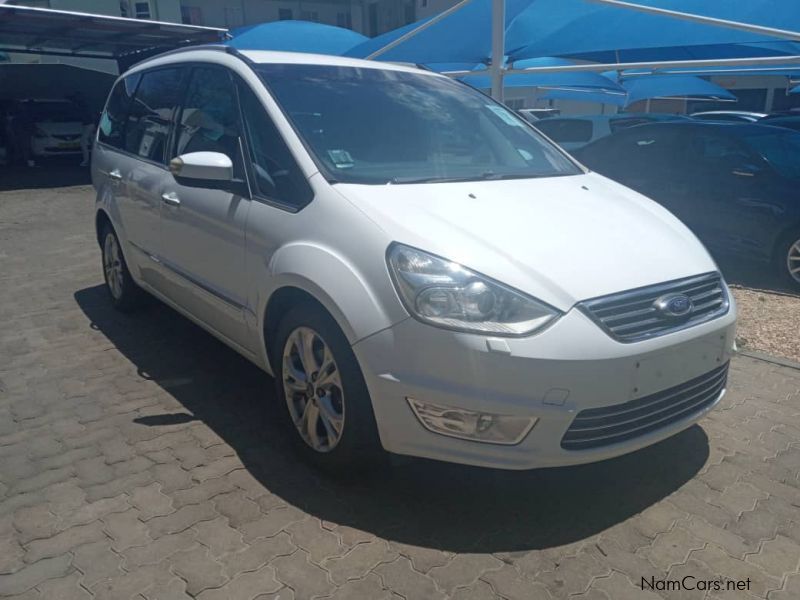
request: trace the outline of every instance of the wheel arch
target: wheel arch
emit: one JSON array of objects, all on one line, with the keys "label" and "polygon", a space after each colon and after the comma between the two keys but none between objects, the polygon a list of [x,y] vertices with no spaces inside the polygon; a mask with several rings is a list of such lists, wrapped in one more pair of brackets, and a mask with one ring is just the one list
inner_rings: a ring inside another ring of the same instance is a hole
[{"label": "wheel arch", "polygon": [[95,227],[96,237],[98,244],[102,246],[101,232],[106,225],[110,226],[116,233],[112,220],[109,215],[104,209],[101,208],[96,211],[95,218]]},{"label": "wheel arch", "polygon": [[[278,249],[269,264],[269,275],[259,293],[265,302],[257,312],[262,321],[260,329],[264,345],[265,359],[269,362],[273,335],[282,316],[295,305],[306,302],[318,306],[330,315],[351,345],[362,339],[407,317],[399,302],[395,306],[386,299],[389,294],[394,295],[382,255],[380,265],[365,265],[366,272],[358,268],[345,258],[327,247],[306,243],[298,243]],[[381,287],[380,277],[385,277],[385,287]]]},{"label": "wheel arch", "polygon": [[264,310],[262,326],[262,337],[267,363],[272,368],[274,338],[281,320],[292,308],[303,305],[309,305],[321,310],[332,317],[348,339],[347,331],[342,326],[342,317],[338,318],[313,294],[307,290],[297,285],[288,284],[275,290],[267,302]]}]

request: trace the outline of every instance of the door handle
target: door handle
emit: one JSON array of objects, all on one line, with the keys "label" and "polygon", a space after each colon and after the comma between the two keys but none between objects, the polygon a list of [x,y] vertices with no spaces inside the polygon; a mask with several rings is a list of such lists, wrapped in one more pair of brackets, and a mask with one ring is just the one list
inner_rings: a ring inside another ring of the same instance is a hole
[{"label": "door handle", "polygon": [[114,169],[108,173],[108,177],[113,181],[118,182],[116,181],[121,181],[123,178],[121,173],[119,169]]},{"label": "door handle", "polygon": [[177,195],[173,192],[166,192],[161,195],[161,198],[164,203],[171,206],[176,206],[174,207],[180,206],[181,202]]}]

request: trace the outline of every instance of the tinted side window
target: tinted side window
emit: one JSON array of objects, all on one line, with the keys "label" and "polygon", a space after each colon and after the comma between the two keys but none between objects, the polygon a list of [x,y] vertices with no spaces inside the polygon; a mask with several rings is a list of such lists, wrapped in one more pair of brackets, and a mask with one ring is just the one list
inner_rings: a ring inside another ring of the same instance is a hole
[{"label": "tinted side window", "polygon": [[105,108],[100,119],[98,131],[98,140],[116,148],[122,148],[124,137],[124,128],[131,100],[141,77],[138,73],[119,80],[114,87],[109,97]]},{"label": "tinted side window", "polygon": [[239,115],[235,92],[230,75],[225,69],[212,67],[199,67],[192,70],[176,131],[176,146],[174,155],[202,151],[219,152],[227,155],[234,163],[237,176],[241,176],[241,162],[239,148],[239,138],[240,134]]},{"label": "tinted side window", "polygon": [[182,88],[184,69],[178,68],[168,68],[145,72],[134,96],[125,130],[125,150],[141,157],[164,164],[166,160],[166,152],[170,129]]},{"label": "tinted side window", "polygon": [[535,127],[554,141],[560,143],[583,142],[587,142],[592,138],[593,130],[593,124],[590,120],[568,119],[547,119],[534,123]]},{"label": "tinted side window", "polygon": [[654,131],[652,127],[641,126],[625,130],[594,143],[580,156],[590,168],[594,168],[603,174],[626,181],[631,177],[640,178],[662,173],[669,173],[680,167],[683,156],[680,140],[673,132]]},{"label": "tinted side window", "polygon": [[313,193],[304,175],[262,104],[249,87],[242,84],[239,88],[241,102],[254,176],[255,187],[260,195],[300,209],[311,201]]}]

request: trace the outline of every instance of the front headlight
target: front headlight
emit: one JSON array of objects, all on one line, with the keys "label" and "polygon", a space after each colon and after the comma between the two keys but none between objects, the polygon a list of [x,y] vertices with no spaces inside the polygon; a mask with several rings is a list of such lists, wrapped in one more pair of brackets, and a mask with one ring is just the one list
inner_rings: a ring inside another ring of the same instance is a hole
[{"label": "front headlight", "polygon": [[393,244],[386,255],[389,269],[401,300],[410,314],[427,323],[447,329],[505,336],[516,336],[527,335],[543,328],[561,315],[559,311],[544,303],[465,268],[458,264],[401,244]]}]

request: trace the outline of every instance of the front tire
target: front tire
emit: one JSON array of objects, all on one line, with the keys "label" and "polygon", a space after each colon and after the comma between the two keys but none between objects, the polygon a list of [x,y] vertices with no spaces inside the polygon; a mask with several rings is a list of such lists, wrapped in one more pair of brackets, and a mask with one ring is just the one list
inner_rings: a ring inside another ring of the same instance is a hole
[{"label": "front tire", "polygon": [[776,255],[776,264],[780,277],[784,283],[796,290],[800,289],[800,230],[793,230],[783,237],[781,243],[779,243]]},{"label": "front tire", "polygon": [[141,305],[143,298],[143,292],[132,279],[122,252],[119,239],[112,227],[108,224],[103,227],[101,234],[102,263],[107,292],[114,308],[122,312],[131,312]]},{"label": "front tire", "polygon": [[302,454],[316,466],[340,474],[373,466],[383,454],[380,444],[369,394],[356,358],[346,338],[334,320],[324,310],[309,303],[292,308],[281,320],[277,328],[272,354],[277,396],[293,439]]}]

